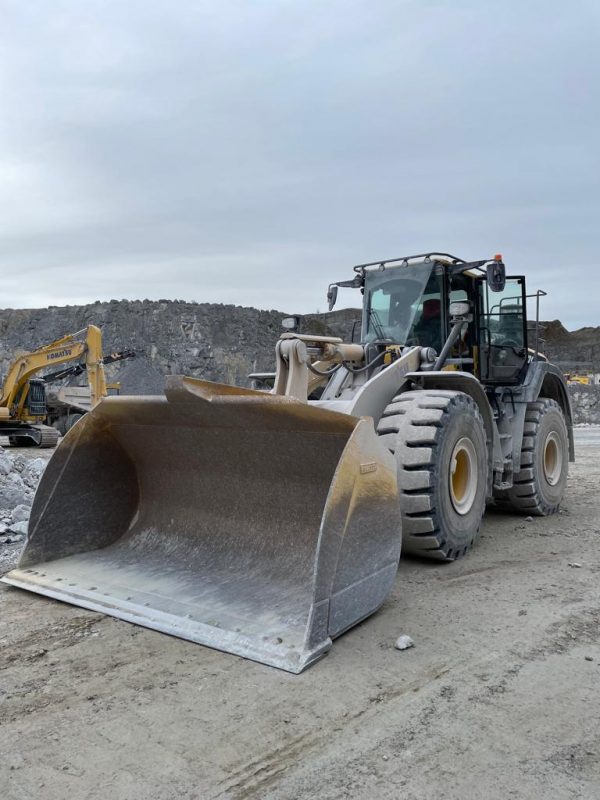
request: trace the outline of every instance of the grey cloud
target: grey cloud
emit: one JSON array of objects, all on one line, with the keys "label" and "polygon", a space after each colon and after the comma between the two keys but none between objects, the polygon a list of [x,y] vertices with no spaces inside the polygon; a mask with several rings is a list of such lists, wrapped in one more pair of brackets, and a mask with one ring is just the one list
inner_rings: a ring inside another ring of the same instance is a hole
[{"label": "grey cloud", "polygon": [[257,2],[70,2],[6,3],[0,39],[2,122],[0,132],[0,228],[5,306],[56,304],[122,297],[178,297],[305,311],[322,308],[326,283],[344,276],[355,262],[438,248],[476,259],[502,250],[512,272],[529,274],[531,287],[552,291],[542,311],[572,326],[599,323],[594,294],[599,288],[595,237],[598,215],[600,115],[598,91],[600,11],[596,3],[451,1],[436,2],[276,0]]}]

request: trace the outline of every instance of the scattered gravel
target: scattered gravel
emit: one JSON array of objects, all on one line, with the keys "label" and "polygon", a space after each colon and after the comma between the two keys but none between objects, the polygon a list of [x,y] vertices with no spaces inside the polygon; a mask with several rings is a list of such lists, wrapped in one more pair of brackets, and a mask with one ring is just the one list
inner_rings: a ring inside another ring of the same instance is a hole
[{"label": "scattered gravel", "polygon": [[0,446],[0,575],[14,567],[25,542],[28,530],[28,522],[36,489],[49,459],[54,451],[49,449],[45,451],[22,449],[6,449]]}]

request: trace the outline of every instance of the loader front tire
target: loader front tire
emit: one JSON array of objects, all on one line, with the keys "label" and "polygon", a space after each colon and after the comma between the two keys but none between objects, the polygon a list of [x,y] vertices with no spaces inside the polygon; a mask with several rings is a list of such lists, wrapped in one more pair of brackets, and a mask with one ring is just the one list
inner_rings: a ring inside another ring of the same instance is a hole
[{"label": "loader front tire", "polygon": [[541,398],[527,405],[521,454],[520,470],[515,475],[513,486],[506,493],[506,498],[511,507],[515,510],[529,515],[546,516],[557,512],[566,487],[569,456],[569,444],[567,428],[562,410],[557,402],[548,398]]},{"label": "loader front tire", "polygon": [[395,454],[398,468],[399,497],[402,517],[403,552],[438,560],[451,561],[465,554],[471,547],[478,533],[485,508],[488,462],[486,438],[483,422],[475,401],[463,392],[436,390],[415,390],[400,394],[386,407],[376,429],[390,451]]}]

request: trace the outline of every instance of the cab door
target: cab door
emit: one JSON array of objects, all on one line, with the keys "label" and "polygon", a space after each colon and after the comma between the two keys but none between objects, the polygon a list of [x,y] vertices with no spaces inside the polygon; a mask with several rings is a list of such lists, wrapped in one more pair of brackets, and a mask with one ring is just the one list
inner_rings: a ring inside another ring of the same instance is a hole
[{"label": "cab door", "polygon": [[480,380],[485,383],[509,385],[518,383],[528,360],[525,288],[525,278],[521,276],[507,278],[503,292],[490,292],[486,279],[479,283],[479,366]]}]

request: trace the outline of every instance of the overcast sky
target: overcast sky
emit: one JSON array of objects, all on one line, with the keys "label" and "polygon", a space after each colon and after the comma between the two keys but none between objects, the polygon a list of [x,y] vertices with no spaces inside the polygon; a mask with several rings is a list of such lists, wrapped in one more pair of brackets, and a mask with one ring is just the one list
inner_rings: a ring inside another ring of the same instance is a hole
[{"label": "overcast sky", "polygon": [[[279,0],[0,0],[0,214],[1,306],[26,307],[127,298],[181,298],[304,312],[324,309],[327,282],[350,277],[353,263],[438,249],[476,260],[502,251],[510,273],[528,273],[530,289],[542,288],[552,293],[542,308],[543,318],[561,318],[570,328],[600,324],[600,2],[593,0]],[[340,306],[356,304],[350,291],[340,293]]]}]

